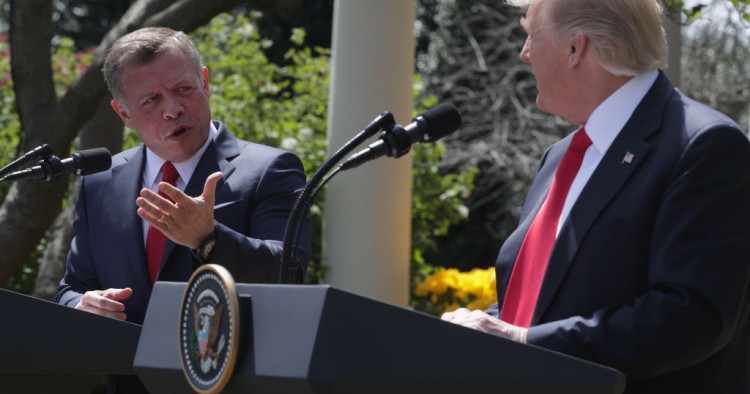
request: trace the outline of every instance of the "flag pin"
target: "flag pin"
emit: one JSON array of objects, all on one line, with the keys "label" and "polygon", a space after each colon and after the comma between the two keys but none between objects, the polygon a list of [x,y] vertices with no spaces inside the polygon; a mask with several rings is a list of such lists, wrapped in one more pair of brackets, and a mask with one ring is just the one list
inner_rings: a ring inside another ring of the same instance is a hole
[{"label": "flag pin", "polygon": [[631,164],[634,158],[634,154],[630,152],[627,152],[624,157],[622,161],[622,164]]}]

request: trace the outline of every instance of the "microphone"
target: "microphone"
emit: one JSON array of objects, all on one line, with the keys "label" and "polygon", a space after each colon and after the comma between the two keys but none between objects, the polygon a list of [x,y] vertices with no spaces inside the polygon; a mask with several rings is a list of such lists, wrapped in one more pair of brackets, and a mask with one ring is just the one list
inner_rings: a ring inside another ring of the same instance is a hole
[{"label": "microphone", "polygon": [[24,154],[20,157],[3,167],[0,171],[0,176],[1,176],[13,169],[26,162],[32,160],[39,158],[49,158],[52,154],[52,149],[46,144],[42,144],[44,145],[39,146]]},{"label": "microphone", "polygon": [[371,144],[367,148],[352,155],[345,162],[340,165],[340,170],[347,170],[355,167],[384,155],[397,158],[409,152],[411,145],[418,142],[434,142],[445,136],[455,132],[461,125],[461,117],[456,107],[451,104],[444,103],[430,109],[413,119],[412,123],[404,127],[397,124],[383,132],[379,140]]},{"label": "microphone", "polygon": [[83,150],[74,154],[69,158],[62,160],[53,155],[39,162],[39,165],[23,170],[14,172],[4,177],[0,181],[16,181],[30,179],[35,180],[40,179],[44,179],[48,182],[52,182],[58,179],[65,173],[73,173],[77,175],[88,175],[106,170],[111,167],[111,153],[105,148],[95,148],[93,149]]}]

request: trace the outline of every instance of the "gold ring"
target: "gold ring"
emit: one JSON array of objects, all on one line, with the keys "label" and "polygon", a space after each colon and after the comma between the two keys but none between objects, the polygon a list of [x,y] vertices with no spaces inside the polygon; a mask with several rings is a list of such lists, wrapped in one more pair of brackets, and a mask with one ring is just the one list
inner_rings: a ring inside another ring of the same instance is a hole
[{"label": "gold ring", "polygon": [[163,222],[164,217],[165,219],[166,213],[167,212],[161,211],[162,212],[161,216],[158,220],[159,222]]}]

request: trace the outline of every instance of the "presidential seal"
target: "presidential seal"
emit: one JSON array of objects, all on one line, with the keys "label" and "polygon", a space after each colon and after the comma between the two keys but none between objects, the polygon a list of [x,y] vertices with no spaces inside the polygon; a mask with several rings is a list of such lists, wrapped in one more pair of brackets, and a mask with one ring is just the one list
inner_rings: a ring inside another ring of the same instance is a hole
[{"label": "presidential seal", "polygon": [[230,380],[237,358],[240,337],[238,297],[232,276],[223,266],[207,263],[194,272],[189,281],[182,299],[179,326],[179,344],[181,365],[188,382],[196,392],[211,394],[220,392]]}]

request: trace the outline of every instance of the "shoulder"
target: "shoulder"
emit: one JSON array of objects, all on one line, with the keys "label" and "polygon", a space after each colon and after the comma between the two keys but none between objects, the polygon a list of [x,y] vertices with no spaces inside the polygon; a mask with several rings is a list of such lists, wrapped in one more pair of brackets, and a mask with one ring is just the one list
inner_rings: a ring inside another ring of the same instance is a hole
[{"label": "shoulder", "polygon": [[241,156],[253,156],[271,159],[281,156],[286,156],[291,155],[296,156],[294,153],[270,146],[247,141],[238,139],[238,147]]},{"label": "shoulder", "polygon": [[280,165],[285,167],[289,167],[302,169],[302,163],[297,154],[274,147],[248,141],[235,137],[221,122],[216,122],[219,133],[215,140],[217,149],[220,153],[220,155],[228,157],[237,166],[241,165],[260,166],[265,167],[271,165]]},{"label": "shoulder", "polygon": [[233,161],[236,165],[242,165],[246,163],[249,165],[255,165],[269,169],[292,169],[304,172],[304,168],[302,163],[298,156],[294,153],[277,148],[269,146],[242,140],[238,140],[239,154]]},{"label": "shoulder", "polygon": [[703,130],[715,128],[723,128],[734,129],[737,131],[742,132],[741,128],[730,118],[724,114],[677,91],[677,94],[674,96],[677,101],[676,110],[681,110],[685,126],[687,130],[693,130],[697,132]]},{"label": "shoulder", "polygon": [[112,164],[111,168],[115,168],[119,166],[123,165],[131,161],[136,155],[141,154],[143,149],[143,145],[140,145],[118,153],[112,156]]},{"label": "shoulder", "polygon": [[743,177],[741,173],[750,169],[750,140],[741,127],[726,115],[706,105],[688,97],[676,90],[662,121],[663,129],[667,132],[662,140],[663,150],[671,151],[678,159],[678,168],[688,168],[695,172],[695,167],[705,165],[710,169],[725,168],[724,172],[735,172]]},{"label": "shoulder", "polygon": [[683,150],[697,149],[703,151],[713,145],[715,150],[717,146],[736,145],[733,149],[750,150],[750,141],[745,133],[731,118],[720,112],[683,94],[679,90],[675,89],[669,98],[661,114],[660,125],[655,141],[661,141],[660,146],[681,156]]},{"label": "shoulder", "polygon": [[140,170],[144,156],[143,145],[139,145],[139,146],[120,152],[112,156],[112,164],[108,170],[88,175],[83,177],[83,182],[89,186],[106,183],[113,182],[116,173],[121,173],[132,166],[136,166],[129,172],[140,174]]}]

